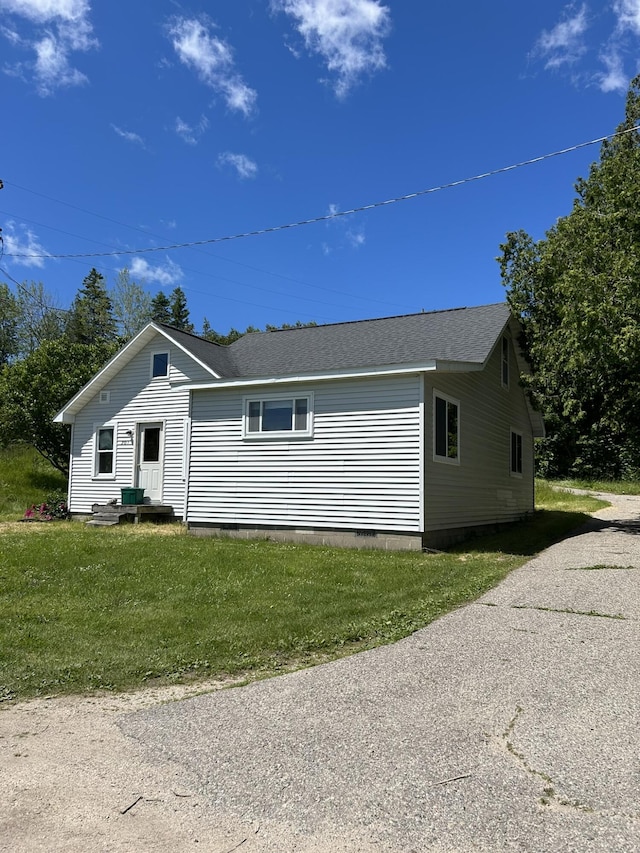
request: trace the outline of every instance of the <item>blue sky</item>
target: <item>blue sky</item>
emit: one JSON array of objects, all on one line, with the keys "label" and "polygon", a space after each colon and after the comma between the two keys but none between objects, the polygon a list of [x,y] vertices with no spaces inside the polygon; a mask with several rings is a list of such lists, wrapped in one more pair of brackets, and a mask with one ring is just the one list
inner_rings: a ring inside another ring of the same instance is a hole
[{"label": "blue sky", "polygon": [[[500,1],[449,4],[406,0],[235,0],[231,2],[44,0],[0,0],[0,58],[3,128],[0,140],[0,223],[5,244],[0,281],[41,281],[60,307],[67,308],[92,265],[112,284],[123,266],[151,293],[183,287],[197,331],[205,316],[216,331],[299,321],[331,322],[499,301],[505,298],[495,257],[507,231],[523,228],[537,238],[572,207],[574,182],[599,155],[597,145],[503,174],[349,216],[236,240],[141,253],[136,250],[209,240],[320,217],[477,175],[606,135],[622,120],[627,85],[639,68],[640,0],[562,4],[545,0],[529,4]],[[91,258],[56,258],[94,252],[113,254]]]}]

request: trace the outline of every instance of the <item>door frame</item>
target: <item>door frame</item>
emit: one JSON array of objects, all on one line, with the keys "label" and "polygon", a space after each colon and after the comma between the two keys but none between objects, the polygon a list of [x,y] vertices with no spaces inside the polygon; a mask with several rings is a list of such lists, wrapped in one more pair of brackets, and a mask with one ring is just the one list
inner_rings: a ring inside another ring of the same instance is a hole
[{"label": "door frame", "polygon": [[165,439],[166,427],[166,421],[162,419],[136,421],[136,443],[134,463],[135,467],[135,474],[134,479],[136,487],[140,487],[142,455],[144,445],[143,436],[143,429],[150,427],[160,427],[160,436],[158,456],[158,463],[160,471],[159,480],[160,478],[159,497],[153,500],[149,495],[149,502],[157,504],[161,504],[163,499],[164,475]]}]

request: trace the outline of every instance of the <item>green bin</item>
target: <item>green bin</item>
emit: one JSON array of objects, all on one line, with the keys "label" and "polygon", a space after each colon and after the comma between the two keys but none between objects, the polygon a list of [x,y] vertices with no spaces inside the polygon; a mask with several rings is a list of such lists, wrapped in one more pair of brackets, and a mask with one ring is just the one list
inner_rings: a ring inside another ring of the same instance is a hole
[{"label": "green bin", "polygon": [[122,505],[131,505],[142,504],[143,502],[144,489],[138,488],[121,488],[121,501]]}]

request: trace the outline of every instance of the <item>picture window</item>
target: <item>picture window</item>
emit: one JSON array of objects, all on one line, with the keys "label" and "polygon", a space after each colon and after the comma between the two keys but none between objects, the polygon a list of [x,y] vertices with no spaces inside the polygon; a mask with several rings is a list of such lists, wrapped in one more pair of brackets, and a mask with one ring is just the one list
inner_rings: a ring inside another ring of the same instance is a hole
[{"label": "picture window", "polygon": [[244,436],[248,438],[263,437],[309,437],[312,433],[312,399],[309,395],[308,396],[275,397],[252,399],[245,399]]}]

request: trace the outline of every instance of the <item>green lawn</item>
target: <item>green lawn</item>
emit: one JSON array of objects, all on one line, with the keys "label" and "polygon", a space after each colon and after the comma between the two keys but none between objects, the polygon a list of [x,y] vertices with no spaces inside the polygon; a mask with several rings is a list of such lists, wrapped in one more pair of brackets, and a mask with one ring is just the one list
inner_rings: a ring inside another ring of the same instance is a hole
[{"label": "green lawn", "polygon": [[556,493],[550,492],[546,511],[537,512],[535,518],[494,537],[473,540],[462,548],[439,554],[347,550],[288,544],[196,538],[185,534],[181,525],[88,528],[74,521],[43,524],[5,524],[0,531],[0,699],[103,689],[131,689],[152,681],[166,682],[225,675],[260,676],[338,656],[400,638],[489,589],[530,556],[580,523],[595,505],[581,497],[559,495],[564,511],[552,508]]}]

